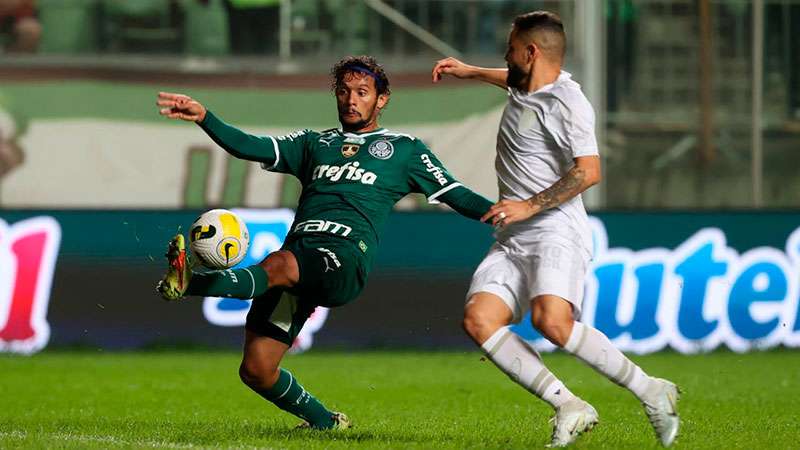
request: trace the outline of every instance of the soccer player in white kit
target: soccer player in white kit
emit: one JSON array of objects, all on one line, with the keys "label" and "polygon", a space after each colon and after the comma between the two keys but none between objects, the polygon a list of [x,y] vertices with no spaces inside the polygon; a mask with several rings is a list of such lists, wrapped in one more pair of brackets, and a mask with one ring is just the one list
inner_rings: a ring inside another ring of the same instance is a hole
[{"label": "soccer player in white kit", "polygon": [[509,37],[506,55],[507,69],[481,68],[450,58],[439,61],[432,70],[434,83],[445,74],[494,84],[508,91],[508,99],[498,131],[496,164],[500,199],[483,218],[497,226],[496,241],[475,273],[469,290],[463,325],[465,330],[495,364],[514,381],[555,408],[555,418],[551,446],[566,446],[598,422],[598,414],[592,406],[572,393],[543,363],[538,352],[509,330],[509,325],[520,321],[530,309],[533,325],[548,340],[577,357],[614,382],[630,390],[642,403],[660,442],[665,446],[672,445],[680,425],[676,407],[679,391],[673,383],[649,376],[611,344],[603,333],[579,321],[586,273],[592,256],[592,238],[587,216],[580,193],[600,181],[601,173],[592,107],[571,75],[561,69],[566,48],[566,39],[561,19],[554,13],[538,11],[516,16]]}]

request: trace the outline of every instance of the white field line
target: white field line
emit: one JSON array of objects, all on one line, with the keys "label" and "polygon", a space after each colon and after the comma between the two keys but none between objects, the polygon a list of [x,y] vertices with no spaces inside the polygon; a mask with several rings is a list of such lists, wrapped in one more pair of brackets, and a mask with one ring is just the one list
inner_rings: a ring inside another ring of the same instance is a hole
[{"label": "white field line", "polygon": [[270,450],[274,447],[253,447],[231,446],[224,447],[216,446],[200,446],[192,444],[178,443],[162,441],[140,440],[126,440],[111,436],[87,435],[68,433],[31,433],[16,430],[9,432],[0,432],[0,438],[22,439],[31,438],[41,438],[59,440],[69,442],[89,442],[125,446],[180,449],[237,449]]},{"label": "white field line", "polygon": [[68,433],[29,433],[22,431],[13,431],[11,432],[0,432],[0,438],[25,439],[29,437],[34,438],[41,438],[58,440],[72,442],[91,442],[124,446],[137,446],[142,447],[165,448],[183,449],[190,448],[200,448],[191,444],[184,444],[161,441],[135,440],[126,440],[111,436],[84,435]]}]

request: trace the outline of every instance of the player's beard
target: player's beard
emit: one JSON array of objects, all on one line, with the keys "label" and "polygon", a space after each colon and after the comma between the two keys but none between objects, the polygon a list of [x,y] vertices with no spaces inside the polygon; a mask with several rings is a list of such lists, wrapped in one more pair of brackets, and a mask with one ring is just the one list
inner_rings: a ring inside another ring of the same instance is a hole
[{"label": "player's beard", "polygon": [[508,69],[506,83],[508,86],[513,87],[520,89],[525,89],[524,82],[528,78],[529,74],[526,74],[520,67],[513,64],[508,64]]},{"label": "player's beard", "polygon": [[375,113],[375,110],[377,106],[377,101],[376,103],[366,116],[358,112],[360,119],[356,122],[346,122],[343,117],[343,115],[340,111],[339,118],[340,122],[344,130],[358,131],[366,127],[371,123]]}]

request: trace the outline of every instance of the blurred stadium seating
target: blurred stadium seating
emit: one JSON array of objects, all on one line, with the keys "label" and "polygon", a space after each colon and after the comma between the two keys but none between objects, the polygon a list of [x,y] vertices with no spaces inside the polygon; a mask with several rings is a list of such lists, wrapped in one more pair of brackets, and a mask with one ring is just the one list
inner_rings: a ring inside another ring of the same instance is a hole
[{"label": "blurred stadium seating", "polygon": [[[448,52],[479,64],[500,65],[508,24],[516,13],[538,7],[558,11],[565,20],[571,46],[567,67],[589,90],[600,120],[607,174],[605,187],[587,200],[592,207],[631,208],[792,207],[799,203],[800,181],[790,173],[800,162],[796,149],[800,141],[800,47],[793,35],[800,26],[800,1],[765,1],[763,79],[763,161],[754,161],[752,124],[753,27],[751,2],[709,1],[710,59],[700,60],[703,42],[699,3],[687,0],[608,0],[593,10],[576,1],[382,0],[266,0],[280,13],[274,43],[255,54],[251,48],[237,48],[228,14],[232,7],[221,0],[40,0],[36,3],[43,32],[38,54],[6,54],[0,63],[0,79],[8,80],[6,98],[14,97],[14,81],[26,81],[34,72],[37,78],[145,82],[163,79],[149,71],[172,72],[188,88],[195,84],[192,77],[202,74],[205,85],[214,85],[216,76],[240,77],[243,86],[257,84],[267,93],[288,88],[284,80],[269,79],[277,74],[305,76],[326,73],[331,63],[344,54],[371,53],[381,58],[395,77],[410,74],[415,80],[410,87],[424,89],[424,75],[436,59]],[[601,21],[605,47],[587,34],[586,21]],[[307,88],[323,91],[327,84],[319,78],[308,80]],[[405,126],[407,120],[387,114],[393,126]],[[699,102],[706,85],[710,87],[710,103]],[[756,171],[764,177],[760,189],[753,185]],[[591,54],[607,55],[599,64],[592,61]],[[449,97],[442,88],[432,94]],[[260,120],[250,125],[267,125]]]}]

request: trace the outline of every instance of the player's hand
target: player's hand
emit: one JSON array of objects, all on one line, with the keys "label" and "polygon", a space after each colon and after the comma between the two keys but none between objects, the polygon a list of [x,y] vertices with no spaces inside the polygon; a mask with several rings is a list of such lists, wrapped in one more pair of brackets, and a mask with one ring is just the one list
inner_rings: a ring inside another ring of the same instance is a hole
[{"label": "player's hand", "polygon": [[437,62],[432,71],[432,81],[435,83],[442,79],[443,74],[451,75],[457,78],[469,78],[473,76],[474,70],[473,72],[474,67],[464,63],[456,58],[448,57]]},{"label": "player's hand", "polygon": [[206,112],[206,108],[200,103],[188,96],[182,94],[163,92],[159,92],[158,97],[157,104],[160,108],[159,113],[163,116],[175,119],[179,119],[187,121],[200,122],[205,118]]},{"label": "player's hand", "polygon": [[502,200],[491,207],[488,212],[481,217],[481,222],[489,222],[496,227],[502,227],[517,222],[525,220],[536,214],[539,210],[530,202],[526,200],[520,201],[506,200]]}]

